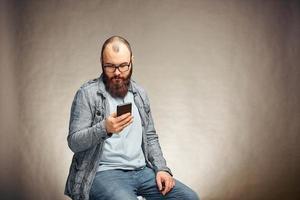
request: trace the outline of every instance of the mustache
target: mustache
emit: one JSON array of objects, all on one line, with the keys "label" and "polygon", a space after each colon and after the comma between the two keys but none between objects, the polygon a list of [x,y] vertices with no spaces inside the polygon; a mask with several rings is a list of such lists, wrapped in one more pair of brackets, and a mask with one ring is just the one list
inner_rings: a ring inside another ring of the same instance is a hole
[{"label": "mustache", "polygon": [[122,79],[124,82],[125,78],[120,76],[121,75],[114,75],[114,76],[110,78],[110,80],[117,79]]}]

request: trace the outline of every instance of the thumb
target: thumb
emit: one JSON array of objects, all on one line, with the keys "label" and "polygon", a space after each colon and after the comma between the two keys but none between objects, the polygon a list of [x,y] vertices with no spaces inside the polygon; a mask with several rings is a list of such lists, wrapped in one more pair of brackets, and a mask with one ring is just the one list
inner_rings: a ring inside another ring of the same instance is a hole
[{"label": "thumb", "polygon": [[157,185],[160,192],[162,189],[161,177],[159,176],[157,176],[156,179]]},{"label": "thumb", "polygon": [[117,113],[115,112],[113,112],[113,114],[112,112],[110,116],[114,118],[117,117]]}]

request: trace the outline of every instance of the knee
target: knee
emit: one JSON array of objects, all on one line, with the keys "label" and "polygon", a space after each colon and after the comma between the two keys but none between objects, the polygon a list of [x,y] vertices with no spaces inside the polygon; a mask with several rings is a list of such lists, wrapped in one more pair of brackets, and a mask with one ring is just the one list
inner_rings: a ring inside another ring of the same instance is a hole
[{"label": "knee", "polygon": [[173,194],[170,195],[173,196],[173,195],[180,199],[189,200],[200,200],[200,199],[196,192],[191,189],[187,187],[183,188],[176,188],[176,189]]},{"label": "knee", "polygon": [[191,190],[185,190],[185,191],[182,196],[183,196],[185,200],[200,200],[199,195],[198,197],[197,193],[190,189]]},{"label": "knee", "polygon": [[189,194],[188,193],[188,198],[186,199],[191,200],[200,200],[199,195],[198,197],[197,193],[192,190],[191,190]]},{"label": "knee", "polygon": [[190,200],[200,200],[200,199],[196,192],[192,189],[179,181],[176,180],[176,182],[175,187],[173,192],[174,192],[173,194],[177,196],[181,197],[181,199]]}]

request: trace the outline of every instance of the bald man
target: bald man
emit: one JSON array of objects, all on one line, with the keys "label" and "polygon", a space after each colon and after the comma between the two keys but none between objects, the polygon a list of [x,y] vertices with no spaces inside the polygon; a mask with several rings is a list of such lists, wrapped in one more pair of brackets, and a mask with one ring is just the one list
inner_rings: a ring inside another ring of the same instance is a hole
[{"label": "bald man", "polygon": [[[102,73],[100,77],[83,84],[77,92],[72,104],[69,128],[68,145],[74,153],[64,193],[75,200],[136,200],[138,196],[144,196],[147,200],[162,199],[199,200],[198,196],[193,190],[174,178],[164,159],[154,126],[148,98],[144,89],[131,79],[133,68],[133,57],[131,47],[127,40],[119,36],[113,36],[105,41],[102,47],[101,56]],[[117,116],[116,111],[117,104],[132,103],[131,112]]]}]

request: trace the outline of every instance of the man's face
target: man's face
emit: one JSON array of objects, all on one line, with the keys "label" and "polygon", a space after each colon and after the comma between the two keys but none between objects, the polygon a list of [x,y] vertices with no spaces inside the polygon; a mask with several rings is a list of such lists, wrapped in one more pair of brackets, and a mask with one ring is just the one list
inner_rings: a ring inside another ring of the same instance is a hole
[{"label": "man's face", "polygon": [[[103,53],[103,63],[104,81],[107,91],[114,97],[119,97],[123,98],[127,93],[130,81],[132,70],[130,52],[126,45],[118,41],[115,41],[107,45]],[[116,66],[120,66],[120,68],[113,68]]]}]

